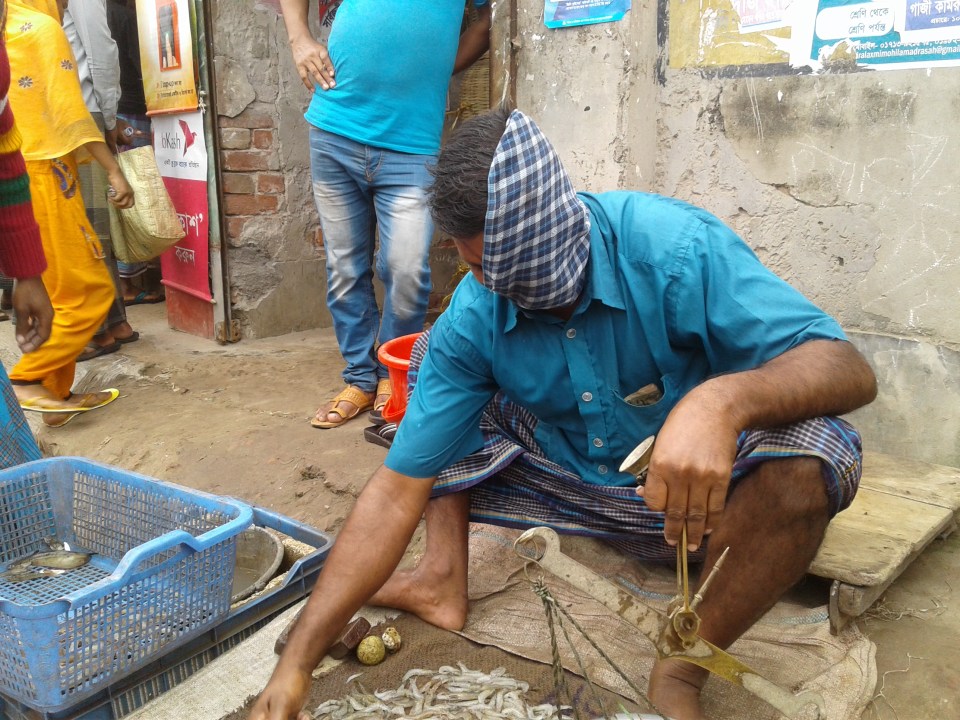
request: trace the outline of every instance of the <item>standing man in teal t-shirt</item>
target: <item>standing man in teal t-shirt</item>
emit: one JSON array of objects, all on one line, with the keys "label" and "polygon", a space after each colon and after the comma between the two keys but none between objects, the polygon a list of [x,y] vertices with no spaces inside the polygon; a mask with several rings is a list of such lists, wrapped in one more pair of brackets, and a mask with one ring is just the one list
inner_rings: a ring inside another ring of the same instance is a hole
[{"label": "standing man in teal t-shirt", "polygon": [[[375,0],[344,0],[338,9],[326,48],[312,37],[307,22],[308,0],[281,0],[296,69],[314,95],[305,116],[310,125],[312,182],[327,256],[327,299],[339,347],[346,364],[342,375],[347,387],[317,411],[312,426],[332,429],[370,408],[376,422],[391,393],[386,369],[377,361],[376,345],[423,329],[430,289],[429,249],[434,228],[426,204],[427,169],[439,150],[449,79],[481,56],[488,47],[491,14],[488,0],[472,0],[480,17],[461,35],[465,0],[410,0],[404,3]],[[376,271],[385,288],[382,315],[374,293],[374,258]]]}]

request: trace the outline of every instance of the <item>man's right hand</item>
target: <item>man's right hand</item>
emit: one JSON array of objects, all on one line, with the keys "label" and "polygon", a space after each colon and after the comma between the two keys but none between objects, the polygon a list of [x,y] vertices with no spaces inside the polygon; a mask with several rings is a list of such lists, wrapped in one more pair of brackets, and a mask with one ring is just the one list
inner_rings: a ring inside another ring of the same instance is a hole
[{"label": "man's right hand", "polygon": [[314,82],[324,90],[328,90],[335,87],[334,68],[326,47],[308,35],[302,35],[290,40],[293,58],[300,76],[305,86],[310,90],[314,90]]},{"label": "man's right hand", "polygon": [[302,710],[311,681],[311,674],[298,671],[284,672],[278,667],[273,676],[254,704],[249,716],[249,720],[311,720],[311,715]]}]

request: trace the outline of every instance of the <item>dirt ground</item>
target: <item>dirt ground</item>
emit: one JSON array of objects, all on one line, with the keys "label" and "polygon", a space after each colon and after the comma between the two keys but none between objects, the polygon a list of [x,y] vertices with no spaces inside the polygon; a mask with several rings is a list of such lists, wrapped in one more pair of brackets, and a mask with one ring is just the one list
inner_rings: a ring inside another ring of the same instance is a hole
[{"label": "dirt ground", "polygon": [[[223,346],[168,329],[164,305],[130,307],[130,319],[142,338],[116,353],[80,365],[78,388],[118,387],[123,394],[112,406],[81,416],[62,429],[50,430],[30,420],[47,454],[78,455],[191,487],[235,497],[273,509],[335,535],[365,481],[382,460],[386,450],[365,441],[362,432],[367,423],[360,418],[337,430],[315,430],[307,423],[319,404],[339,391],[341,362],[331,330],[320,330]],[[921,720],[960,718],[960,537],[958,533],[933,543],[859,623],[877,645],[878,679],[877,696],[864,715],[865,720]],[[9,323],[0,327],[0,358],[8,368],[17,356]],[[409,552],[418,553],[422,544],[418,534]]]}]

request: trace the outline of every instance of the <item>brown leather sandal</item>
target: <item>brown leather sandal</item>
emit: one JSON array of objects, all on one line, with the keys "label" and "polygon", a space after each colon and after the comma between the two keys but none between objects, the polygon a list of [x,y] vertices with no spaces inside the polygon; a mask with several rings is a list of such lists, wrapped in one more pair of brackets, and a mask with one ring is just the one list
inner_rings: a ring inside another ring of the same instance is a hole
[{"label": "brown leather sandal", "polygon": [[[311,425],[316,428],[323,429],[338,427],[359,414],[371,408],[375,399],[355,386],[348,386],[337,395],[333,399],[325,408],[321,408],[311,421]],[[349,403],[355,406],[354,410],[348,413],[338,408],[341,402]],[[337,421],[328,421],[325,416],[331,413],[338,415],[341,419]],[[322,411],[324,418],[319,418]]]},{"label": "brown leather sandal", "polygon": [[392,381],[388,378],[381,378],[378,382],[373,408],[370,412],[370,416],[371,422],[375,425],[381,425],[386,422],[382,413],[392,394]]}]

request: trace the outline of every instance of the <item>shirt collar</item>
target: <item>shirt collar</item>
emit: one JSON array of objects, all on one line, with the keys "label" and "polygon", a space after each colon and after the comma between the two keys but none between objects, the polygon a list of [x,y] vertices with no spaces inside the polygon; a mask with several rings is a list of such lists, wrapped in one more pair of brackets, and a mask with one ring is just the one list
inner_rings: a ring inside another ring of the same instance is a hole
[{"label": "shirt collar", "polygon": [[[575,317],[585,312],[592,302],[597,301],[611,308],[624,310],[625,306],[617,275],[610,257],[616,250],[609,240],[610,234],[604,232],[605,223],[597,222],[598,214],[593,211],[588,197],[581,196],[591,216],[589,258],[586,269],[587,279],[584,290],[577,308],[573,315]],[[516,327],[518,312],[534,320],[544,322],[560,322],[558,318],[541,311],[530,311],[522,310],[511,300],[498,296],[506,305],[505,318],[502,331],[505,335]]]}]

